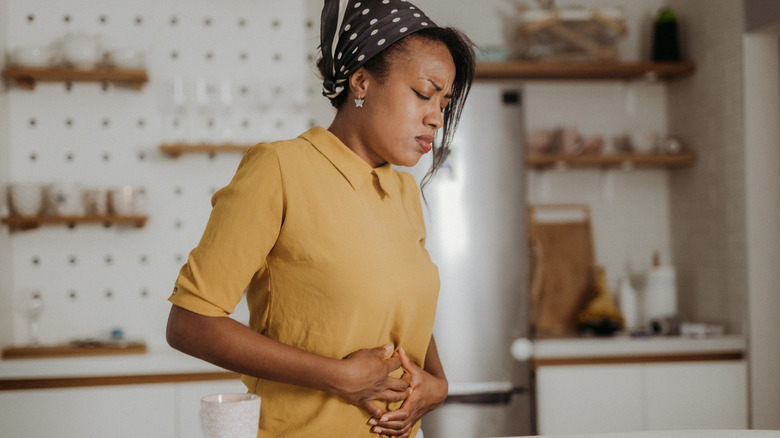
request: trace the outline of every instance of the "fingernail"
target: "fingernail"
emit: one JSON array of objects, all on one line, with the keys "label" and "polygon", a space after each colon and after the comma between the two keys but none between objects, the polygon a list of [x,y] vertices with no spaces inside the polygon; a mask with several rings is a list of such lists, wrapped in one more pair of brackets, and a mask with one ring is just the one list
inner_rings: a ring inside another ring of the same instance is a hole
[{"label": "fingernail", "polygon": [[367,422],[371,425],[377,425],[377,420],[374,418],[372,418]]},{"label": "fingernail", "polygon": [[382,422],[384,422],[388,421],[388,417],[387,416],[383,416],[381,419]]},{"label": "fingernail", "polygon": [[378,433],[382,432],[380,431],[382,430],[378,427],[374,427],[373,430],[373,432]]}]

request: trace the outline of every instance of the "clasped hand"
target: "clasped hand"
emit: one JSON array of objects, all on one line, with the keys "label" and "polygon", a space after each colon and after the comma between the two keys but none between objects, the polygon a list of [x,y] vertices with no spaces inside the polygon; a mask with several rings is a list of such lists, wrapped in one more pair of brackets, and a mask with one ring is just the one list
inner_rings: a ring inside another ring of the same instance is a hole
[{"label": "clasped hand", "polygon": [[[350,403],[368,412],[371,416],[368,422],[371,427],[372,432],[405,438],[410,436],[413,426],[425,414],[442,404],[446,397],[447,387],[446,381],[431,375],[412,362],[402,348],[393,353],[391,344],[372,349],[356,351],[345,358],[350,382],[350,386],[340,395]],[[373,403],[374,400],[393,402],[404,401],[400,409],[390,412],[386,412]],[[406,371],[401,378],[391,378],[388,374],[398,368],[402,368]]]}]

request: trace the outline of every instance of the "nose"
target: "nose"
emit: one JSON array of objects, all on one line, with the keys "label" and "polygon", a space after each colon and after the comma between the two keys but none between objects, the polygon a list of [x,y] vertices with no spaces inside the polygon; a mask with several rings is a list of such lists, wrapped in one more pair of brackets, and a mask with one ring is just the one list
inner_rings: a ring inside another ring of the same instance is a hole
[{"label": "nose", "polygon": [[424,120],[424,124],[431,127],[435,130],[440,129],[443,125],[443,112],[437,106],[428,112]]}]

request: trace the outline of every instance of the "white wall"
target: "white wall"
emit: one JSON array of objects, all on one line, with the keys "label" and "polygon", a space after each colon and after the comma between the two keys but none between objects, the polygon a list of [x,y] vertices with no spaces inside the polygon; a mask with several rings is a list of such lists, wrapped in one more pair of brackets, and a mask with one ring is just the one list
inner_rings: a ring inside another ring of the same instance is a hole
[{"label": "white wall", "polygon": [[[0,216],[7,214],[6,201],[6,186],[10,169],[9,157],[10,153],[9,136],[9,102],[7,90],[0,83]],[[10,246],[8,231],[6,227],[0,227],[0,308],[7,309],[12,307],[11,293],[12,283],[10,264],[10,253],[2,249]],[[0,345],[9,344],[12,338],[12,320],[8,317],[0,317]],[[6,47],[7,33],[7,4],[3,0],[0,4],[0,48]],[[0,68],[4,67],[5,57],[0,60]]]},{"label": "white wall", "polygon": [[[304,44],[307,26],[303,0],[233,0],[225,4],[204,0],[173,1],[3,0],[0,47],[2,54],[21,45],[48,45],[71,32],[98,36],[106,50],[128,46],[145,52],[150,80],[140,92],[113,85],[104,88],[98,83],[75,83],[69,90],[63,83],[41,83],[31,92],[14,87],[0,93],[0,182],[27,180],[40,183],[79,183],[86,187],[114,187],[127,184],[147,190],[145,211],[150,217],[144,229],[81,224],[73,229],[55,225],[9,234],[6,226],[0,232],[0,292],[4,300],[0,309],[0,340],[3,344],[28,342],[26,322],[17,308],[35,291],[43,297],[44,308],[40,323],[42,343],[59,343],[78,338],[107,336],[114,327],[122,328],[129,338],[146,340],[151,346],[165,348],[164,331],[169,305],[166,300],[188,252],[196,245],[209,214],[211,194],[230,180],[241,157],[236,154],[186,156],[173,160],[160,153],[157,146],[170,139],[173,114],[170,87],[174,77],[181,77],[191,85],[200,77],[216,88],[225,80],[231,80],[240,126],[232,141],[249,143],[296,136],[311,124],[306,102],[312,96],[305,85],[313,72],[307,55],[315,49]],[[192,141],[209,141],[212,134],[205,132],[208,118],[218,116],[188,107],[186,119],[194,121],[187,131]],[[239,305],[240,318],[246,319],[246,305]],[[260,99],[271,109],[261,109]]]}]

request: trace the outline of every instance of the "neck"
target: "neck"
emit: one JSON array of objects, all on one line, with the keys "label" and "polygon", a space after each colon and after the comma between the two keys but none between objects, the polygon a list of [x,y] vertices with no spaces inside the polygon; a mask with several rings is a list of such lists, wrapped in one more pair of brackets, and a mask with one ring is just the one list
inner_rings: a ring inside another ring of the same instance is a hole
[{"label": "neck", "polygon": [[368,145],[359,128],[362,126],[360,119],[353,108],[342,108],[337,113],[332,123],[327,129],[333,134],[358,156],[374,168],[384,165],[387,162],[374,152]]}]

